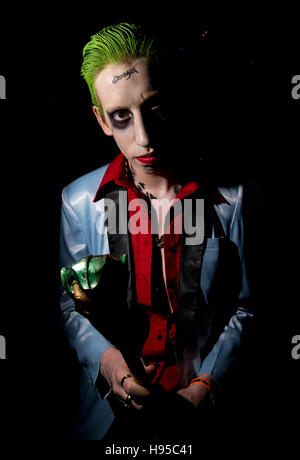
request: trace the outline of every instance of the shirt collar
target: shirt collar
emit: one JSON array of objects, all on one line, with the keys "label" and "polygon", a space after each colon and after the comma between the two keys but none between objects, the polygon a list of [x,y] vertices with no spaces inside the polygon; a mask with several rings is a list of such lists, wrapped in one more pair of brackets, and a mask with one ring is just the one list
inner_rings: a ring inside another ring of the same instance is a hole
[{"label": "shirt collar", "polygon": [[130,186],[130,183],[125,173],[124,163],[125,157],[121,152],[108,166],[105,172],[97,191],[93,201],[95,202],[99,200],[103,197],[108,184],[115,184],[124,187]]},{"label": "shirt collar", "polygon": [[[133,186],[127,177],[126,177],[124,164],[125,158],[121,152],[108,166],[105,172],[97,191],[93,201],[94,202],[98,201],[105,196],[105,192],[109,186],[113,186],[113,184],[123,187],[127,188]],[[185,185],[179,192],[176,199],[181,199],[193,193],[200,188],[205,189],[196,182],[194,181]],[[207,189],[208,194],[214,203],[219,204],[224,203],[229,204],[225,199],[218,189],[208,191]]]}]

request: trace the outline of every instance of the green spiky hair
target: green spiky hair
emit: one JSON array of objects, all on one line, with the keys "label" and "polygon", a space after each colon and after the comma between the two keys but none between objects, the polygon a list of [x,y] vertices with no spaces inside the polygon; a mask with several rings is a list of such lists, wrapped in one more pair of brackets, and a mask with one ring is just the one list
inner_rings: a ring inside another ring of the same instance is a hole
[{"label": "green spiky hair", "polygon": [[143,57],[150,63],[155,57],[157,52],[154,39],[147,36],[140,26],[129,24],[124,22],[119,24],[110,26],[104,28],[94,35],[91,36],[91,40],[87,43],[83,49],[83,60],[81,70],[81,74],[84,78],[89,88],[91,94],[92,104],[98,107],[101,116],[103,116],[102,109],[100,102],[97,98],[94,85],[96,76],[106,67],[111,64],[125,62],[133,58]]}]

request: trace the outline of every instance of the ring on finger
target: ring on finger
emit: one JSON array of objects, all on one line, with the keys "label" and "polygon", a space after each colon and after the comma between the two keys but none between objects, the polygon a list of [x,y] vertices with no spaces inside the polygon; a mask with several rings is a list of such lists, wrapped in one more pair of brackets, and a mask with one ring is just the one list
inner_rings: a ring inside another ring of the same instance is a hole
[{"label": "ring on finger", "polygon": [[124,376],[123,376],[120,383],[121,387],[123,387],[124,382],[127,378],[131,377],[131,378],[133,377],[129,374],[128,374]]}]

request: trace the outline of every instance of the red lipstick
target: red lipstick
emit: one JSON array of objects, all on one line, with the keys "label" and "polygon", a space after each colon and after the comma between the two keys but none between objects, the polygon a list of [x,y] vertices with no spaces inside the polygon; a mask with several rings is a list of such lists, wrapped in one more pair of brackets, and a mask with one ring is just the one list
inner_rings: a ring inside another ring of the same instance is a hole
[{"label": "red lipstick", "polygon": [[156,162],[157,161],[157,157],[152,154],[154,153],[150,153],[139,157],[137,157],[137,160],[142,163],[148,165],[150,165]]}]

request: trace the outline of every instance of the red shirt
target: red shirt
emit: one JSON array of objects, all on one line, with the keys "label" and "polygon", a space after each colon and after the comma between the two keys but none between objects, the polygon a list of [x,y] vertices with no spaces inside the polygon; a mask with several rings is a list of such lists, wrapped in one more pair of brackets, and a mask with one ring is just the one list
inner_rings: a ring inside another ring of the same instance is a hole
[{"label": "red shirt", "polygon": [[[158,299],[163,296],[162,289],[166,294],[166,299],[162,310],[153,309],[153,300],[155,296],[155,289],[159,290],[153,283],[152,263],[153,259],[153,246],[151,230],[151,221],[145,205],[141,204],[140,208],[129,210],[129,218],[130,222],[136,221],[138,215],[139,221],[135,223],[141,228],[148,229],[147,233],[141,233],[134,234],[130,231],[134,258],[137,301],[141,308],[146,308],[150,319],[149,333],[143,347],[143,359],[148,364],[155,364],[157,368],[152,382],[158,382],[168,391],[175,390],[180,387],[177,366],[174,353],[176,326],[173,320],[178,304],[179,267],[180,261],[181,234],[173,232],[175,227],[182,218],[182,215],[177,215],[175,219],[170,219],[170,225],[169,232],[164,232],[164,252],[166,283],[166,290],[163,283],[158,293]],[[109,165],[102,180],[94,200],[96,202],[99,189],[105,184],[111,181],[127,189],[129,207],[132,200],[142,198],[145,202],[145,196],[140,194],[125,175],[123,154],[119,154]],[[201,186],[196,182],[190,182],[179,191],[173,203],[194,193]],[[166,348],[172,351],[166,355]],[[162,278],[162,269],[158,275]],[[219,200],[223,201],[220,193]],[[158,278],[157,283],[163,280]],[[158,270],[155,270],[156,276]]]}]

